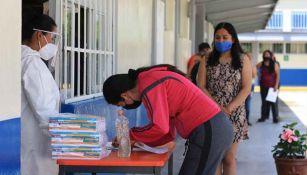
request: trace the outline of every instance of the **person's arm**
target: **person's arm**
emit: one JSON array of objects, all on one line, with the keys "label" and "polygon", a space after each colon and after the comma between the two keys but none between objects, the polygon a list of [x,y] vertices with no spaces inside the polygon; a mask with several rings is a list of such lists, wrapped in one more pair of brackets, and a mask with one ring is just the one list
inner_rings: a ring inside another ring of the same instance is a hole
[{"label": "person's arm", "polygon": [[242,78],[242,88],[238,94],[225,108],[225,112],[230,115],[234,110],[244,103],[248,95],[250,94],[251,90],[251,89],[252,69],[250,61],[247,57],[245,54],[243,59]]},{"label": "person's arm", "polygon": [[165,88],[163,84],[159,84],[149,91],[143,96],[143,102],[147,112],[150,122],[149,124],[143,127],[138,127],[130,129],[130,135],[131,139],[138,142],[142,142],[151,146],[155,146],[162,145],[171,141],[175,139],[175,128],[170,120],[167,97],[167,93]]},{"label": "person's arm", "polygon": [[189,78],[191,78],[191,73],[192,69],[195,64],[195,59],[196,55],[192,55],[189,59],[189,60],[187,64],[187,76],[186,74],[187,78],[191,79]]},{"label": "person's arm", "polygon": [[254,66],[252,68],[252,77],[253,79],[256,78],[257,74],[257,68],[258,67]]},{"label": "person's arm", "polygon": [[200,89],[208,96],[212,99],[214,100],[213,98],[208,91],[206,87],[206,81],[207,83],[206,77],[207,79],[206,72],[207,74],[206,66],[207,62],[205,57],[203,57],[200,61],[200,63],[197,75],[198,75],[197,78],[197,84]]},{"label": "person's arm", "polygon": [[34,113],[34,117],[36,117],[38,122],[39,126],[45,134],[49,132],[47,131],[48,127],[48,118],[50,115],[59,113],[58,108],[59,102],[56,100],[59,100],[57,95],[52,88],[54,84],[49,83],[54,80],[50,72],[46,72],[42,71],[41,66],[45,66],[45,64],[34,61],[29,64],[27,69],[25,73],[22,77],[23,90],[30,106]]},{"label": "person's arm", "polygon": [[276,76],[276,82],[274,88],[275,92],[279,87],[280,75],[280,68],[278,64],[276,64],[274,65]]},{"label": "person's arm", "polygon": [[259,69],[262,65],[263,62],[259,62],[258,64],[257,62],[256,69]]}]

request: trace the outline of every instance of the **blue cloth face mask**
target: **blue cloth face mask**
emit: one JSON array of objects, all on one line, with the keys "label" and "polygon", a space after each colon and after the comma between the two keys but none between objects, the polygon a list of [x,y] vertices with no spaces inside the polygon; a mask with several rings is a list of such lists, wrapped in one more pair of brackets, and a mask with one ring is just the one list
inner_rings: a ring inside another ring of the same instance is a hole
[{"label": "blue cloth face mask", "polygon": [[221,53],[224,53],[230,50],[232,46],[233,43],[229,41],[224,41],[222,42],[215,42],[215,47],[217,50],[218,51]]}]

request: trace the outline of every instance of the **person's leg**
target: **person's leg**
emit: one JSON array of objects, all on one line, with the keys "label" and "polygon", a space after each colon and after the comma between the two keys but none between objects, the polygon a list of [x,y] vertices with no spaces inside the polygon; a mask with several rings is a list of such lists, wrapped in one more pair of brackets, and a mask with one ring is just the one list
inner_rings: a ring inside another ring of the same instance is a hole
[{"label": "person's leg", "polygon": [[275,103],[271,103],[272,111],[273,119],[273,123],[278,123],[278,113],[277,100]]},{"label": "person's leg", "polygon": [[275,104],[275,108],[277,110],[275,110],[277,118],[279,115],[279,106],[278,108],[279,104],[279,98],[277,95],[276,103]]},{"label": "person's leg", "polygon": [[210,151],[207,163],[203,165],[204,169],[203,167],[202,175],[213,175],[217,172],[222,169],[221,166],[221,162],[222,160],[225,156],[227,149],[228,151],[231,146],[233,141],[234,132],[233,134],[233,127],[228,117],[224,116],[226,115],[220,112],[219,116],[215,117],[211,120],[212,136],[212,148]]},{"label": "person's leg", "polygon": [[216,171],[215,175],[222,175],[222,172],[223,168],[222,164],[219,164]]},{"label": "person's leg", "polygon": [[[264,107],[265,105],[264,110],[264,117],[265,119],[269,119],[270,113],[270,107],[271,109],[270,105],[271,106],[270,102],[266,101],[266,99],[264,99]],[[267,97],[269,88],[264,88],[264,92],[265,98]]]},{"label": "person's leg", "polygon": [[262,122],[266,120],[265,119],[267,118],[266,114],[267,116],[267,101],[265,99],[267,95],[268,90],[266,89],[268,88],[260,87],[261,103],[262,101],[261,108],[261,116],[258,120],[258,122]]},{"label": "person's leg", "polygon": [[249,94],[245,101],[246,115],[247,122],[250,127],[251,125],[251,124],[249,120],[250,110],[251,95],[252,94]]},{"label": "person's leg", "polygon": [[179,175],[214,175],[217,167],[221,161],[225,153],[229,148],[232,142],[233,138],[233,131],[232,126],[230,122],[226,116],[221,112],[214,117],[210,120],[193,130],[189,137],[189,143],[188,150],[179,173]]},{"label": "person's leg", "polygon": [[223,167],[223,175],[235,175],[237,174],[236,157],[238,145],[238,143],[233,143],[235,144],[232,144],[231,148],[227,151],[225,156],[223,160],[222,159]]},{"label": "person's leg", "polygon": [[[212,137],[207,135],[212,134],[210,133],[205,133],[204,130],[204,124],[201,124],[201,125],[194,129],[188,138],[187,142],[186,143],[186,147],[187,151],[183,162],[181,168],[179,172],[179,175],[187,175],[191,174],[192,175],[196,174],[196,173],[198,166],[199,161],[200,163],[202,148],[204,144],[210,145],[211,141],[204,143],[205,141],[205,137]],[[207,122],[210,123],[210,121]]]}]

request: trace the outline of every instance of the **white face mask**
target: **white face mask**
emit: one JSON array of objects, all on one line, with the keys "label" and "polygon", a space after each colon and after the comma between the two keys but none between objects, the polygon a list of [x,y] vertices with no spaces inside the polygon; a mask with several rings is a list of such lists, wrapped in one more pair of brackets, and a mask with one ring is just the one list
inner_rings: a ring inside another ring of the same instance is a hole
[{"label": "white face mask", "polygon": [[49,44],[45,36],[44,37],[45,39],[47,44],[45,46],[41,47],[40,41],[39,44],[40,49],[39,51],[41,58],[47,61],[48,60],[49,60],[54,57],[55,57],[58,49],[57,45],[50,43]]}]

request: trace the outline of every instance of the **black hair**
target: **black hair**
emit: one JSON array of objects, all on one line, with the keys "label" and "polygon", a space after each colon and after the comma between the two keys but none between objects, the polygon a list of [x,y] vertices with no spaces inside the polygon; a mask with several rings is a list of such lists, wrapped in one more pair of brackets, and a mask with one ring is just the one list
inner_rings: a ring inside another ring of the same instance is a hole
[{"label": "black hair", "polygon": [[175,66],[167,64],[159,64],[161,65],[156,65],[147,67],[143,67],[136,69],[138,70],[130,69],[129,68],[128,74],[118,74],[110,76],[104,83],[103,86],[103,94],[105,99],[109,104],[113,104],[115,105],[122,100],[121,96],[120,95],[125,92],[129,90],[134,88],[136,85],[137,80],[138,76],[141,72],[144,72],[154,68],[163,67],[167,67],[167,70],[170,71],[177,73],[185,77],[185,73],[184,73],[175,67]]},{"label": "black hair", "polygon": [[269,53],[270,55],[269,64],[268,68],[271,73],[275,71],[275,61],[273,59],[273,53],[269,50],[265,50],[264,52],[263,50],[262,58],[263,56],[263,60],[261,66],[262,67],[266,66],[264,64],[264,57],[266,53]]},{"label": "black hair", "polygon": [[[233,41],[233,44],[231,49],[231,53],[232,59],[231,64],[234,69],[237,69],[242,68],[241,58],[241,54],[245,53],[240,45],[237,33],[234,27],[231,23],[225,22],[220,22],[215,28],[214,32],[214,36],[215,36],[217,31],[221,29],[225,29],[232,37]],[[214,66],[218,64],[219,60],[220,54],[216,49],[217,48],[213,47],[213,50],[208,59],[208,66]]]},{"label": "black hair", "polygon": [[[32,29],[38,29],[48,31],[52,31],[53,29],[53,28],[57,26],[55,22],[50,16],[42,14],[35,14],[34,16],[30,15],[26,17],[23,17],[22,26],[22,42],[25,41],[31,41],[33,35],[35,31]],[[46,35],[46,32],[41,32],[45,35]]]},{"label": "black hair", "polygon": [[198,52],[200,52],[205,49],[210,48],[210,45],[206,42],[204,42],[198,45]]}]

